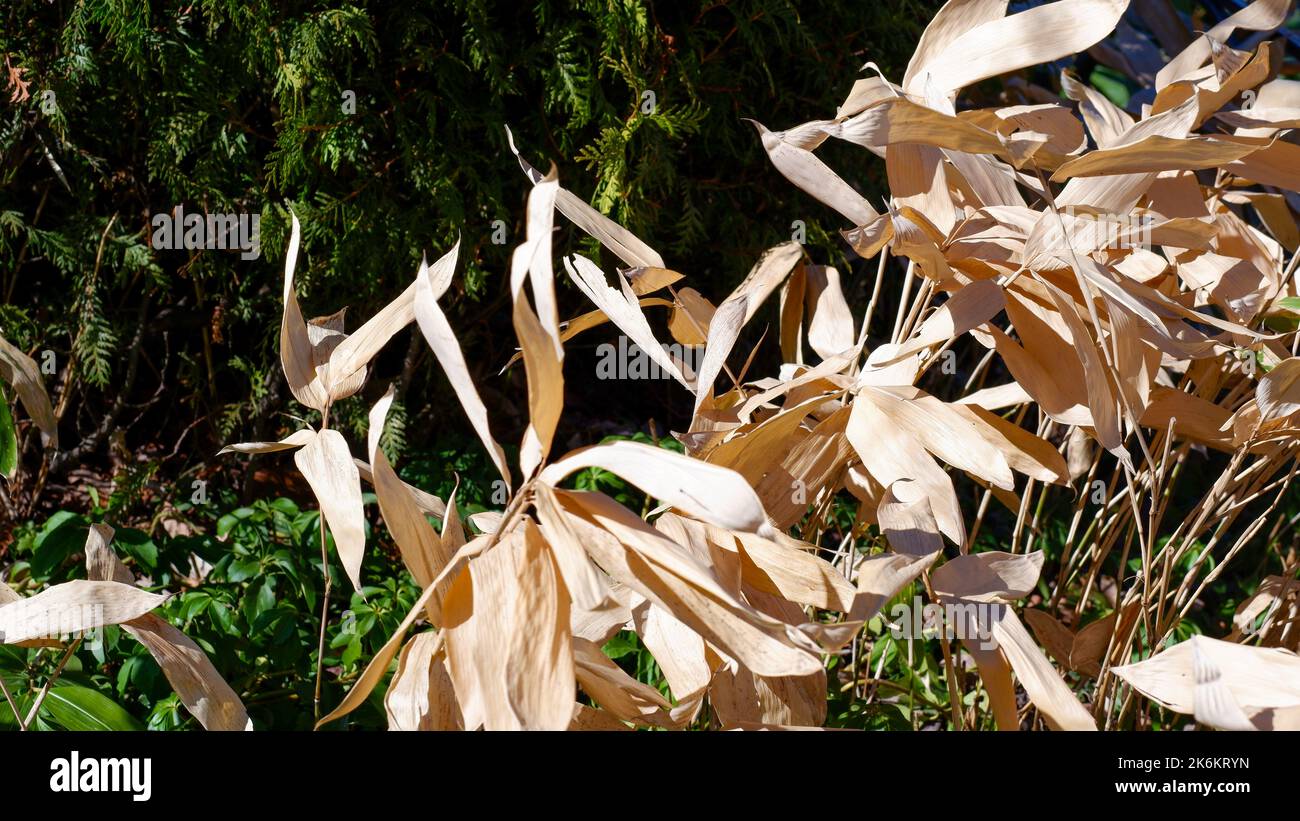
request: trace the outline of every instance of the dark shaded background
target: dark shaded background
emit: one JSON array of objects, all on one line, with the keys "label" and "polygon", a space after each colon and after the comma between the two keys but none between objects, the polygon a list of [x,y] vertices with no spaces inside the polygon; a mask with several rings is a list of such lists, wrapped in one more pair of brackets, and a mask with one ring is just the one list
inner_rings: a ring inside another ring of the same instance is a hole
[{"label": "dark shaded background", "polygon": [[[297,425],[276,357],[287,204],[304,223],[297,289],[308,317],[349,307],[349,331],[407,285],[422,254],[439,255],[460,233],[464,246],[449,308],[503,441],[517,440],[523,421],[514,402],[523,374],[493,378],[514,351],[503,274],[517,238],[528,184],[505,146],[507,123],[525,156],[541,167],[554,160],[566,185],[642,235],[701,292],[717,302],[767,246],[789,238],[791,220],[806,220],[811,253],[831,262],[843,253],[838,218],[774,174],[744,116],[780,128],[833,113],[867,59],[899,76],[937,2],[819,3],[812,7],[766,0],[719,3],[253,2],[146,3],[30,0],[6,4],[0,38],[6,68],[0,109],[0,333],[28,352],[53,351],[58,373],[48,379],[66,447],[54,457],[46,487],[14,486],[6,511],[17,519],[67,505],[66,498],[127,469],[138,472],[143,494],[164,494],[183,477],[212,476],[211,456],[223,442],[272,437]],[[333,424],[360,434],[370,399],[397,378],[402,393],[388,441],[394,451],[421,450],[469,431],[419,335],[407,330],[389,343],[364,394],[335,409]],[[246,262],[234,251],[155,251],[149,247],[149,216],[179,204],[189,211],[261,213],[263,257]],[[584,407],[609,424],[637,426],[685,406],[685,394],[667,382],[646,391],[570,396],[569,436],[591,430]],[[884,168],[862,151],[838,165],[879,200]],[[566,226],[557,249],[600,253]],[[566,281],[561,296],[565,316],[589,309]],[[573,348],[577,362],[610,334],[594,333]],[[506,245],[491,244],[492,222],[507,225]],[[644,90],[656,95],[655,114],[641,112]],[[355,92],[355,114],[343,112],[344,91]],[[39,459],[35,437],[28,437],[26,463]]]}]

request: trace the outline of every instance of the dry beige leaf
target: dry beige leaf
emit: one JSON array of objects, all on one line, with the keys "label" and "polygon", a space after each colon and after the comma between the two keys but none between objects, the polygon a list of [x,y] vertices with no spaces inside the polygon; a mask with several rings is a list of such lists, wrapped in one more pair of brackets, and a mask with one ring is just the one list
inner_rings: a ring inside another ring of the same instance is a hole
[{"label": "dry beige leaf", "polygon": [[[1188,640],[1174,645],[1141,662],[1112,668],[1114,673],[1147,697],[1178,713],[1196,714],[1201,687],[1225,688],[1230,700],[1245,711],[1290,708],[1300,705],[1300,656],[1284,649],[1247,646],[1201,636],[1194,636]],[[1203,666],[1212,668],[1203,670],[1198,681],[1196,656],[1203,656]],[[1206,693],[1209,704],[1219,695]],[[1220,673],[1216,680],[1213,674],[1214,668]]]},{"label": "dry beige leaf", "polygon": [[1002,18],[987,20],[954,38],[917,69],[913,76],[923,78],[927,75],[938,90],[952,92],[986,79],[1023,68],[1055,60],[1087,49],[1111,33],[1128,5],[1128,0],[1060,0]]},{"label": "dry beige leaf", "polygon": [[807,298],[810,305],[810,320],[807,331],[807,340],[810,347],[824,360],[846,353],[854,348],[856,335],[852,315],[841,287],[840,274],[835,268],[827,266],[807,266],[805,270],[807,281]]},{"label": "dry beige leaf", "polygon": [[942,540],[929,502],[913,482],[899,481],[888,487],[877,512],[881,528],[894,552],[868,557],[858,564],[855,599],[848,617],[850,622],[864,623],[875,616],[886,602],[933,564],[942,551]]},{"label": "dry beige leaf", "polygon": [[504,452],[491,433],[486,409],[473,383],[459,343],[437,301],[442,292],[438,288],[440,271],[444,277],[455,265],[459,249],[459,242],[431,268],[422,264],[415,283],[414,313],[422,333],[433,351],[477,434],[487,450],[507,487],[511,486],[511,478]]},{"label": "dry beige leaf", "polygon": [[564,259],[566,269],[575,284],[620,330],[661,368],[684,386],[691,390],[691,384],[655,337],[634,293],[621,273],[615,272],[622,290],[617,290],[608,286],[603,272],[591,261],[580,255],[575,255]]},{"label": "dry beige leaf", "polygon": [[950,48],[955,40],[980,25],[1002,19],[1006,14],[1007,0],[950,0],[937,12],[922,34],[906,69],[902,88],[912,94],[924,89],[925,72],[921,70]]},{"label": "dry beige leaf", "polygon": [[1256,395],[1262,420],[1271,420],[1288,416],[1300,410],[1300,358],[1292,357],[1283,361],[1261,377],[1256,389]]},{"label": "dry beige leaf", "polygon": [[441,538],[447,550],[459,552],[467,543],[467,536],[455,502],[455,495],[459,488],[459,477],[457,484],[449,498],[443,520],[443,527]]},{"label": "dry beige leaf", "polygon": [[712,671],[708,663],[706,643],[703,638],[660,606],[650,601],[645,601],[631,612],[637,636],[649,651],[662,671],[672,693],[680,702],[690,695],[707,688],[712,678]]},{"label": "dry beige leaf", "polygon": [[1027,595],[1037,582],[1044,556],[1040,551],[1032,554],[993,552],[959,556],[936,569],[930,580],[940,602],[952,604],[958,632],[968,649],[989,638],[994,646],[979,649],[1001,651],[1030,698],[1053,728],[1073,730],[1096,730],[1096,725],[1032,639],[1007,603]]},{"label": "dry beige leaf", "polygon": [[761,677],[743,668],[732,669],[720,664],[709,689],[710,705],[723,728],[766,726],[801,727],[807,728],[820,727],[825,721],[827,709],[825,671],[803,676]]},{"label": "dry beige leaf", "polygon": [[845,433],[869,474],[882,486],[888,488],[901,478],[916,482],[929,499],[940,531],[957,545],[965,545],[966,531],[951,479],[935,462],[923,446],[913,437],[903,430],[872,401],[861,396],[854,401]]},{"label": "dry beige leaf", "polygon": [[7,582],[0,582],[0,607],[20,600],[24,598],[11,588]]},{"label": "dry beige leaf", "polygon": [[926,450],[948,463],[1005,490],[1014,489],[1014,479],[1011,469],[1001,451],[994,447],[982,433],[983,425],[980,420],[914,388],[880,388],[867,386],[862,389],[857,402],[869,402],[875,405],[890,422],[922,445]]},{"label": "dry beige leaf", "polygon": [[931,580],[936,594],[949,598],[980,602],[1010,602],[1024,597],[1035,587],[1045,558],[1042,551],[1026,554],[1014,554],[998,551],[982,553],[963,555],[951,560],[935,570]]},{"label": "dry beige leaf", "polygon": [[253,728],[244,706],[236,693],[219,674],[204,651],[192,640],[160,617],[150,613],[124,623],[123,628],[146,647],[159,665],[183,704],[207,731],[244,731]]},{"label": "dry beige leaf", "polygon": [[572,528],[568,516],[561,508],[552,488],[544,483],[538,483],[534,486],[536,511],[545,540],[554,558],[568,592],[576,607],[585,610],[598,610],[606,603],[610,596],[609,586],[602,574],[592,563],[586,552],[580,537]]},{"label": "dry beige leaf", "polygon": [[12,385],[28,414],[40,429],[43,442],[54,449],[58,447],[57,421],[38,368],[33,360],[0,336],[0,378]]},{"label": "dry beige leaf", "polygon": [[359,372],[363,374],[368,364],[394,335],[414,321],[414,305],[415,287],[413,282],[396,298],[338,344],[329,355],[328,366],[331,400],[336,401],[344,396],[344,386],[359,385],[356,376]]},{"label": "dry beige leaf", "polygon": [[[404,489],[423,513],[440,518],[444,518],[446,511],[446,506],[442,500],[437,497],[402,481]],[[369,463],[354,457],[354,462],[362,479],[373,484],[373,472]]]},{"label": "dry beige leaf", "polygon": [[996,648],[988,649],[981,647],[979,642],[964,643],[965,649],[975,661],[985,689],[989,693],[990,708],[994,715],[996,725],[999,731],[1017,731],[1020,727],[1019,712],[1016,691],[1012,675],[1012,670],[1004,654]]},{"label": "dry beige leaf", "polygon": [[1048,613],[1038,610],[1025,610],[1024,616],[1035,636],[1057,662],[1067,669],[1096,677],[1100,672],[1100,662],[1115,628],[1118,611],[1087,625],[1076,634]]},{"label": "dry beige leaf", "polygon": [[808,549],[767,539],[748,533],[737,533],[736,537],[740,545],[742,577],[747,585],[764,592],[778,595],[788,601],[828,610],[848,612],[854,602],[855,590],[845,577],[828,562],[816,556],[812,545],[803,545]]},{"label": "dry beige leaf", "polygon": [[426,631],[415,636],[402,648],[397,671],[394,675],[384,700],[389,729],[405,731],[430,731],[463,729],[450,678],[447,673],[441,633]]},{"label": "dry beige leaf", "polygon": [[1003,309],[1005,302],[1001,286],[993,280],[977,280],[957,291],[925,320],[915,335],[900,346],[886,353],[880,349],[869,357],[868,361],[873,365],[882,366],[905,358],[920,351],[966,333],[992,319]]},{"label": "dry beige leaf", "polygon": [[1066,71],[1061,72],[1062,89],[1069,98],[1080,103],[1079,110],[1090,134],[1099,148],[1108,148],[1118,143],[1126,132],[1134,125],[1133,118],[1117,106],[1099,91],[1081,82]]},{"label": "dry beige leaf", "polygon": [[1237,704],[1231,691],[1224,680],[1223,673],[1210,653],[1204,650],[1197,636],[1188,642],[1191,646],[1194,689],[1193,696],[1193,713],[1198,722],[1220,729],[1238,731],[1248,731],[1256,729],[1241,707]]},{"label": "dry beige leaf", "polygon": [[742,282],[711,316],[708,328],[707,346],[697,379],[695,413],[699,412],[701,405],[712,390],[713,385],[738,337],[740,331],[770,294],[790,273],[802,255],[802,248],[797,242],[790,242],[767,250]]},{"label": "dry beige leaf", "polygon": [[308,428],[296,431],[278,442],[262,442],[240,443],[225,446],[217,455],[221,455],[230,452],[235,452],[249,454],[262,454],[299,448],[313,441],[316,435],[314,430]]},{"label": "dry beige leaf", "polygon": [[[526,241],[512,254],[511,281],[514,326],[520,343],[526,371],[530,416],[521,447],[520,463],[525,480],[530,479],[550,451],[552,438],[563,407],[563,353],[551,260],[551,238],[555,200],[559,187],[553,168],[551,173],[536,183],[529,195]],[[526,279],[530,281],[537,314],[529,304],[522,288]]]},{"label": "dry beige leaf", "polygon": [[0,644],[14,644],[40,638],[51,638],[78,633],[108,625],[120,624],[142,616],[165,602],[168,596],[148,592],[117,581],[74,580],[52,586],[38,594],[0,607]]},{"label": "dry beige leaf", "polygon": [[[426,587],[393,634],[374,656],[338,707],[315,723],[317,729],[350,713],[362,704],[387,672],[389,666],[400,650],[406,632],[433,599],[435,592],[444,581],[450,579],[463,580],[468,588],[469,574],[464,572],[466,562],[486,548],[488,541],[486,536],[464,545],[431,586]],[[443,613],[439,612],[435,625],[442,624]]]},{"label": "dry beige leaf", "polygon": [[280,337],[280,352],[282,368],[293,396],[301,403],[322,412],[329,402],[328,394],[317,377],[313,355],[313,348],[306,323],[300,309],[294,288],[294,270],[296,266],[302,229],[296,216],[291,210],[291,233],[286,257],[283,290],[283,308]]},{"label": "dry beige leaf", "polygon": [[808,507],[834,491],[844,471],[844,467],[853,455],[853,448],[843,433],[851,411],[848,407],[839,407],[810,432],[802,435],[779,464],[774,465],[757,487],[757,492],[772,522],[779,531],[793,526],[807,513]]},{"label": "dry beige leaf", "polygon": [[750,120],[760,134],[762,145],[774,167],[798,188],[843,215],[853,226],[860,227],[876,223],[880,216],[863,197],[820,160],[809,151],[785,140],[785,132],[772,132],[758,122]]},{"label": "dry beige leaf", "polygon": [[653,497],[689,515],[725,529],[770,535],[776,532],[768,522],[761,503],[753,488],[738,474],[726,468],[699,461],[666,449],[631,441],[617,441],[574,451],[546,467],[539,476],[539,480],[554,487],[570,474],[584,468],[599,467],[620,476]]},{"label": "dry beige leaf", "polygon": [[995,605],[992,620],[992,637],[1012,667],[1030,699],[1038,708],[1049,725],[1056,729],[1071,730],[1097,730],[1096,724],[1052,666],[1050,662],[1034,642],[1008,605]]},{"label": "dry beige leaf", "polygon": [[[665,268],[664,262],[659,254],[628,230],[600,213],[567,190],[561,187],[555,193],[554,207],[577,226],[609,249],[629,266],[640,267]],[[547,178],[525,161],[514,146],[512,134],[507,127],[506,131],[511,150],[515,155],[525,173],[536,186]]]},{"label": "dry beige leaf", "polygon": [[673,708],[657,690],[632,678],[605,655],[596,644],[576,637],[573,642],[577,679],[584,692],[605,711],[622,720],[648,726],[671,728],[679,725],[671,716]]},{"label": "dry beige leaf", "polygon": [[980,435],[1001,452],[1012,469],[1046,483],[1066,484],[1068,479],[1066,462],[1057,449],[1050,443],[1002,417],[976,404],[953,403],[948,407],[960,414],[969,414]]},{"label": "dry beige leaf", "polygon": [[1239,27],[1256,31],[1276,29],[1284,22],[1291,6],[1291,0],[1258,0],[1221,21],[1189,45],[1158,72],[1155,87],[1159,90],[1176,81],[1183,79],[1200,67],[1211,57],[1213,43],[1224,43]]},{"label": "dry beige leaf", "polygon": [[1089,177],[1177,170],[1189,171],[1218,167],[1244,158],[1268,146],[1270,140],[1250,137],[1198,137],[1172,138],[1159,135],[1153,135],[1141,140],[1120,146],[1093,151],[1063,164],[1052,174],[1051,181],[1060,182],[1076,177]]},{"label": "dry beige leaf", "polygon": [[[388,410],[394,398],[394,390],[392,385],[374,406],[369,415],[368,449],[372,463],[372,478],[378,503],[386,525],[401,553],[404,564],[422,589],[428,586],[451,558],[455,551],[444,547],[441,539],[414,499],[389,463],[379,445]],[[447,593],[445,584],[437,593],[433,607],[440,607],[441,599]]]},{"label": "dry beige leaf", "polygon": [[360,589],[360,570],[365,548],[365,523],[359,473],[343,436],[337,430],[327,429],[318,432],[308,443],[294,453],[294,462],[311,487],[334,540],[341,563],[355,589]]},{"label": "dry beige leaf", "polygon": [[495,548],[469,562],[469,572],[455,579],[444,607],[448,667],[467,729],[565,729],[571,721],[575,688],[569,629],[568,596],[557,583],[558,574],[533,525],[504,534]]},{"label": "dry beige leaf", "polygon": [[[693,288],[685,287],[677,291],[669,321],[669,331],[675,341],[683,345],[698,346],[706,343],[713,316],[716,312],[716,307]],[[646,299],[639,304],[646,305]]]},{"label": "dry beige leaf", "polygon": [[[205,729],[213,731],[237,731],[252,730],[252,725],[242,701],[217,671],[204,651],[194,642],[166,621],[151,612],[121,623],[127,633],[145,645],[159,665],[183,704]],[[114,530],[104,524],[91,525],[85,546],[85,555],[88,577],[93,581],[108,581],[131,585],[135,583],[133,576],[109,546]]]},{"label": "dry beige leaf", "polygon": [[556,491],[557,498],[573,517],[572,526],[581,533],[591,556],[609,575],[663,608],[711,643],[760,675],[808,675],[821,667],[811,642],[793,626],[768,617],[736,598],[723,584],[710,567],[606,497],[597,494]]},{"label": "dry beige leaf", "polygon": [[506,692],[510,705],[523,729],[561,730],[567,728],[572,718],[576,684],[570,630],[570,600],[549,550],[535,524],[525,519],[517,563],[516,591],[513,600],[513,625],[506,644],[508,654]]},{"label": "dry beige leaf", "polygon": [[[345,307],[331,316],[313,318],[307,322],[308,339],[312,347],[312,362],[315,372],[315,381],[327,395],[330,403],[354,394],[363,386],[368,372],[364,363],[348,372],[334,371],[331,367],[332,354],[350,338],[344,331]],[[373,328],[367,330],[368,336],[373,333]]]},{"label": "dry beige leaf", "polygon": [[1129,458],[1124,448],[1119,422],[1120,413],[1114,387],[1103,356],[1084,322],[1080,317],[1073,301],[1059,289],[1050,283],[1045,283],[1054,302],[1069,331],[1071,345],[1082,364],[1086,379],[1088,403],[1093,425],[1100,443],[1126,463]]}]

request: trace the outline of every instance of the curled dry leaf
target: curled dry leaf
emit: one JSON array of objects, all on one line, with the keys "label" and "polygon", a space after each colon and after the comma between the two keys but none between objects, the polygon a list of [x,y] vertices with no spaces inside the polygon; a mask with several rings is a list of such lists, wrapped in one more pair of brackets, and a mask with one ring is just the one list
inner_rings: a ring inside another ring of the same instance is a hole
[{"label": "curled dry leaf", "polygon": [[538,477],[542,482],[555,486],[574,471],[590,467],[600,467],[622,477],[655,498],[692,516],[726,529],[771,535],[776,532],[767,521],[761,502],[753,488],[738,474],[729,469],[698,461],[666,449],[629,441],[616,441],[575,451],[548,466]]},{"label": "curled dry leaf", "polygon": [[416,277],[414,301],[414,313],[422,334],[432,349],[477,434],[483,443],[508,488],[511,484],[511,477],[504,452],[491,433],[486,409],[472,380],[459,343],[437,301],[447,289],[460,247],[458,243],[431,267],[422,265]]},{"label": "curled dry leaf", "polygon": [[1247,729],[1240,723],[1243,716],[1267,725],[1272,711],[1286,710],[1300,705],[1300,657],[1285,649],[1247,646],[1201,636],[1194,636],[1157,653],[1144,661],[1113,668],[1114,673],[1147,697],[1176,712],[1197,716],[1197,720],[1226,729]]},{"label": "curled dry leaf", "polygon": [[42,439],[49,447],[58,448],[57,420],[39,371],[33,360],[0,336],[0,379],[12,385],[28,414],[40,429]]},{"label": "curled dry leaf", "polygon": [[389,729],[410,731],[421,730],[457,730],[463,727],[447,667],[442,633],[427,631],[414,636],[402,649],[398,666],[384,700]]},{"label": "curled dry leaf", "polygon": [[[146,647],[162,669],[164,674],[186,708],[206,730],[235,731],[252,730],[252,725],[242,701],[217,671],[206,654],[196,643],[166,621],[152,612],[121,623],[126,632]],[[85,555],[88,577],[93,581],[109,581],[130,585],[136,584],[132,573],[122,564],[110,546],[114,531],[105,524],[91,525],[85,546]]]}]

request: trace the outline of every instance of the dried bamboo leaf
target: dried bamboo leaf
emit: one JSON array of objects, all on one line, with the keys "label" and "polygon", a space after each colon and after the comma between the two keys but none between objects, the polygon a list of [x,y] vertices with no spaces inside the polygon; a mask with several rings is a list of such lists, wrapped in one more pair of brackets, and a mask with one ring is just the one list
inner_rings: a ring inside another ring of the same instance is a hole
[{"label": "dried bamboo leaf", "polygon": [[[1221,673],[1216,685],[1226,688],[1233,701],[1245,710],[1288,708],[1300,705],[1300,656],[1284,649],[1247,646],[1201,636],[1196,636],[1159,652],[1144,661],[1112,668],[1114,673],[1147,697],[1178,713],[1195,714],[1199,685],[1197,680],[1195,654],[1201,654]],[[1212,676],[1202,674],[1203,683],[1208,683]]]},{"label": "dried bamboo leaf", "polygon": [[907,67],[902,87],[909,92],[916,92],[923,89],[925,73],[921,70],[935,59],[945,53],[958,38],[980,25],[1002,19],[1006,16],[1007,0],[949,0],[935,15],[922,34]]},{"label": "dried bamboo leaf", "polygon": [[977,602],[1009,602],[1022,598],[1034,589],[1040,574],[1044,558],[1042,550],[1027,554],[1015,554],[997,551],[963,555],[942,564],[932,575],[932,584],[937,595],[949,598]]},{"label": "dried bamboo leaf", "polygon": [[512,482],[504,451],[492,436],[486,410],[473,383],[459,343],[437,301],[440,293],[437,289],[440,271],[445,278],[447,272],[454,268],[459,249],[459,242],[431,268],[422,265],[415,282],[414,313],[421,331],[437,358],[471,423],[508,488]]},{"label": "dried bamboo leaf", "polygon": [[444,612],[448,667],[466,729],[513,730],[524,729],[519,716],[513,707],[507,690],[509,653],[514,616],[513,601],[517,591],[512,583],[518,576],[518,562],[523,549],[523,533],[516,531],[502,539],[497,546],[469,563],[468,570],[456,578],[445,601]]},{"label": "dried bamboo leaf", "polygon": [[402,648],[397,671],[394,675],[384,700],[389,730],[418,731],[459,730],[462,725],[450,678],[447,672],[441,633],[427,631],[416,635]]},{"label": "dried bamboo leaf", "polygon": [[291,232],[285,264],[283,292],[283,308],[280,337],[280,353],[282,368],[293,396],[301,403],[322,412],[329,402],[328,394],[317,377],[313,355],[313,346],[308,334],[308,328],[300,309],[294,288],[294,270],[296,266],[302,229],[296,216],[291,210]]},{"label": "dried bamboo leaf", "polygon": [[[553,206],[578,227],[601,243],[627,264],[633,267],[665,268],[665,264],[660,255],[627,229],[606,217],[566,189],[560,187],[556,192]],[[515,155],[525,173],[535,185],[543,182],[546,178],[522,158],[514,145],[512,133],[506,128],[507,135],[511,150]]]},{"label": "dried bamboo leaf", "polygon": [[1267,147],[1271,141],[1266,139],[1245,137],[1196,137],[1172,138],[1159,135],[1153,135],[1139,141],[1115,147],[1093,151],[1063,164],[1051,175],[1052,182],[1060,182],[1073,178],[1179,170],[1190,171],[1219,167],[1244,158]]},{"label": "dried bamboo leaf", "polygon": [[1029,697],[1053,729],[1073,730],[1097,730],[1096,723],[1083,707],[1021,624],[1010,607],[999,605],[1000,617],[992,625],[992,635],[999,648],[1004,653]]},{"label": "dried bamboo leaf", "polygon": [[[437,497],[402,481],[403,488],[423,513],[440,518],[444,518],[446,511],[446,506],[442,500]],[[354,462],[362,479],[373,484],[373,472],[369,463],[355,457]]]},{"label": "dried bamboo leaf", "polygon": [[583,468],[598,467],[618,475],[653,497],[694,517],[726,529],[768,535],[773,532],[756,492],[740,475],[729,469],[693,459],[666,449],[629,441],[617,441],[576,450],[546,467],[539,476],[539,480],[554,487],[570,474]]},{"label": "dried bamboo leaf", "polygon": [[992,319],[1004,308],[1005,302],[1002,289],[994,280],[976,280],[957,291],[925,320],[914,336],[885,355],[875,352],[867,359],[873,365],[882,366],[905,358],[920,351],[966,333]]},{"label": "dried bamboo leaf", "polygon": [[848,612],[852,606],[855,594],[854,588],[833,565],[811,552],[812,546],[808,545],[809,551],[746,533],[736,533],[741,549],[741,567],[745,583],[759,590],[780,596],[789,601],[828,610]]},{"label": "dried bamboo leaf", "polygon": [[524,520],[523,539],[518,544],[516,590],[513,599],[512,627],[506,645],[508,654],[506,692],[509,703],[522,728],[561,730],[567,728],[572,718],[576,684],[570,631],[570,598],[561,582],[552,554],[532,520]]},{"label": "dried bamboo leaf", "polygon": [[798,188],[841,214],[855,227],[867,226],[877,222],[880,216],[865,199],[819,159],[807,150],[785,140],[785,132],[772,132],[758,122],[749,120],[759,132],[764,150],[777,170]]},{"label": "dried bamboo leaf", "polygon": [[559,569],[566,589],[577,607],[586,610],[599,610],[610,597],[609,585],[605,582],[600,572],[591,562],[583,546],[581,538],[572,528],[551,487],[543,482],[534,485],[536,511],[544,536]]},{"label": "dried bamboo leaf", "polygon": [[[388,410],[394,398],[394,390],[392,385],[373,407],[369,416],[368,448],[373,467],[372,478],[378,503],[386,525],[398,547],[405,565],[421,588],[427,587],[440,572],[454,554],[455,550],[444,547],[441,539],[388,461],[379,445]],[[447,590],[445,585],[437,592],[434,606],[438,607]]]},{"label": "dried bamboo leaf", "polygon": [[557,497],[570,513],[582,512],[574,516],[573,527],[584,535],[588,551],[607,573],[663,608],[710,642],[761,675],[807,675],[820,667],[808,639],[791,626],[761,614],[729,592],[709,567],[606,497],[597,494],[556,491]]},{"label": "dried bamboo leaf", "polygon": [[[392,635],[371,660],[339,706],[316,723],[317,728],[343,717],[361,706],[388,670],[389,666],[402,646],[406,632],[433,600],[435,592],[444,581],[455,578],[452,587],[458,582],[464,582],[464,593],[469,594],[469,575],[465,570],[466,563],[485,549],[489,543],[487,537],[480,537],[461,548],[430,586],[426,587]],[[457,602],[453,611],[447,618],[464,619],[467,611],[463,602]],[[441,611],[433,624],[442,625],[446,614]]]},{"label": "dried bamboo leaf", "polygon": [[564,259],[565,268],[575,284],[622,331],[661,368],[689,390],[691,386],[672,359],[657,340],[640,308],[638,301],[621,273],[617,273],[622,290],[615,290],[606,284],[604,273],[591,261],[580,255],[575,255]]},{"label": "dried bamboo leaf", "polygon": [[25,598],[0,608],[0,643],[13,644],[40,638],[49,638],[77,633],[138,618],[166,602],[167,596],[147,592],[120,582],[75,580],[52,586],[34,596]]},{"label": "dried bamboo leaf", "polygon": [[[546,178],[536,183],[529,195],[526,241],[512,254],[511,287],[513,306],[513,321],[525,363],[530,414],[521,449],[520,461],[525,480],[529,479],[549,453],[555,429],[563,408],[563,355],[550,254],[555,199],[559,186],[553,168]],[[537,309],[535,314],[522,292],[525,279],[530,280]]]},{"label": "dried bamboo leaf", "polygon": [[28,414],[40,429],[43,442],[53,448],[58,448],[57,421],[38,368],[33,360],[0,336],[0,378],[12,385]]},{"label": "dried bamboo leaf", "polygon": [[852,622],[864,622],[874,617],[886,602],[933,564],[942,551],[942,540],[929,502],[911,482],[895,482],[888,487],[877,512],[881,528],[894,552],[868,557],[859,564],[856,579],[857,591],[848,619]]},{"label": "dried bamboo leaf", "polygon": [[1030,66],[1053,61],[1086,49],[1100,41],[1113,30],[1128,5],[1128,0],[1060,0],[1002,18],[987,20],[956,37],[916,70],[915,77],[930,76],[935,87],[943,91],[952,92],[986,79]]},{"label": "dried bamboo leaf", "polygon": [[300,448],[314,440],[315,436],[315,431],[309,428],[296,431],[278,442],[263,442],[239,443],[226,446],[217,455],[221,455],[230,452],[235,452],[249,454],[260,454]]},{"label": "dried bamboo leaf", "polygon": [[928,451],[948,463],[1005,490],[1014,489],[1014,479],[1011,469],[1001,451],[991,445],[981,433],[979,421],[949,405],[913,388],[901,389],[869,387],[863,388],[857,401],[873,403],[888,420],[917,441]]},{"label": "dried bamboo leaf", "polygon": [[1261,416],[1265,421],[1289,416],[1300,409],[1300,358],[1292,357],[1285,360],[1261,377],[1255,391]]},{"label": "dried bamboo leaf", "polygon": [[209,731],[244,731],[253,728],[241,699],[217,671],[206,654],[196,643],[166,621],[151,613],[123,623],[123,628],[146,647],[162,669],[167,679],[188,711]]},{"label": "dried bamboo leaf", "polygon": [[646,601],[631,612],[636,632],[661,669],[673,695],[680,701],[708,687],[713,675],[706,654],[706,644],[703,638],[654,602]]},{"label": "dried bamboo leaf", "polygon": [[697,380],[695,412],[699,412],[700,406],[711,392],[713,385],[738,337],[740,331],[770,294],[792,271],[802,255],[802,248],[798,243],[789,242],[765,251],[746,277],[712,315],[708,328],[707,345]]},{"label": "dried bamboo leaf", "polygon": [[612,661],[594,644],[582,639],[574,639],[574,647],[577,679],[583,689],[603,710],[622,720],[648,726],[674,728],[680,725],[671,717],[672,707],[657,690],[633,679]]},{"label": "dried bamboo leaf", "polygon": [[316,433],[314,437],[294,454],[295,464],[311,487],[334,540],[341,563],[355,589],[360,589],[360,570],[365,548],[365,523],[359,473],[354,463],[346,441],[337,430],[326,429]]},{"label": "dried bamboo leaf", "polygon": [[965,545],[966,531],[951,479],[933,460],[922,445],[908,433],[897,427],[893,420],[868,399],[860,397],[852,405],[852,410],[845,432],[867,471],[882,487],[890,487],[896,480],[905,479],[917,482],[930,500],[939,531],[958,545]]}]

